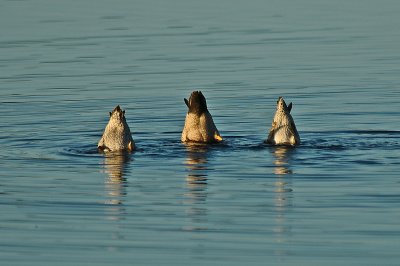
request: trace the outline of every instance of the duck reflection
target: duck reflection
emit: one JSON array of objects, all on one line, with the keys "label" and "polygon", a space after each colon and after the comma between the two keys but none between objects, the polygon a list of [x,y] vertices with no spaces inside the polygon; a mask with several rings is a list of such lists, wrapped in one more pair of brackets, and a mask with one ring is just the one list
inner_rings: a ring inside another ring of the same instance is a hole
[{"label": "duck reflection", "polygon": [[281,210],[287,206],[290,202],[291,197],[288,197],[292,191],[290,187],[291,184],[289,183],[290,179],[284,177],[289,177],[293,172],[290,167],[290,161],[293,150],[293,147],[281,146],[276,146],[273,151],[275,169],[274,167],[274,173],[278,178],[275,182],[275,191],[276,195],[275,198],[275,205],[277,210]]},{"label": "duck reflection", "polygon": [[105,203],[110,207],[106,210],[109,214],[108,218],[113,220],[120,219],[120,215],[124,213],[124,209],[122,205],[122,201],[126,194],[126,183],[125,172],[127,164],[129,163],[131,159],[129,153],[123,152],[114,152],[110,153],[106,153],[104,156],[104,171],[107,175],[105,181],[105,192],[106,198]]},{"label": "duck reflection", "polygon": [[282,146],[278,146],[274,148],[273,154],[275,158],[274,163],[275,167],[274,172],[277,175],[281,175],[292,174],[292,170],[288,167],[290,167],[289,162],[291,152],[293,149],[292,147]]},{"label": "duck reflection", "polygon": [[207,209],[204,207],[207,199],[207,189],[208,179],[207,175],[208,167],[208,163],[207,156],[209,148],[207,145],[199,144],[185,144],[186,148],[187,156],[185,161],[185,165],[188,173],[186,177],[186,181],[185,185],[186,189],[185,198],[185,203],[188,207],[186,210],[187,216],[191,218],[192,225],[185,229],[192,231],[206,229],[204,225],[207,221]]},{"label": "duck reflection", "polygon": [[275,194],[274,198],[275,214],[275,225],[273,229],[275,236],[275,241],[277,245],[275,251],[278,256],[283,256],[287,254],[285,247],[286,240],[291,232],[291,227],[286,220],[285,216],[292,206],[292,201],[291,176],[293,172],[290,166],[291,157],[295,148],[282,146],[277,146],[272,149],[272,153],[274,157],[274,173],[277,179],[274,182],[274,190]]}]

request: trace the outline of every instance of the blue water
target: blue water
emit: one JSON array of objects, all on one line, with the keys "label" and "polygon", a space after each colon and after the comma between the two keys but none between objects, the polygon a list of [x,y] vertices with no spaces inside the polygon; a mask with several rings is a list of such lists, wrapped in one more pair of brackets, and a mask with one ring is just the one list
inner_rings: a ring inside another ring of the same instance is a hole
[{"label": "blue water", "polygon": [[[319,0],[291,1],[96,1],[0,0],[0,265],[399,265],[400,257],[400,152],[400,15],[400,3],[396,1],[333,1]],[[215,123],[226,142],[213,146],[185,146],[180,141],[186,110],[183,98],[199,88],[204,92]],[[124,110],[139,150],[131,154],[105,155],[97,152],[96,145],[108,120],[108,114],[118,103]],[[272,121],[276,100],[280,95],[293,104],[292,113],[303,143],[296,149],[270,147],[263,144]]]}]

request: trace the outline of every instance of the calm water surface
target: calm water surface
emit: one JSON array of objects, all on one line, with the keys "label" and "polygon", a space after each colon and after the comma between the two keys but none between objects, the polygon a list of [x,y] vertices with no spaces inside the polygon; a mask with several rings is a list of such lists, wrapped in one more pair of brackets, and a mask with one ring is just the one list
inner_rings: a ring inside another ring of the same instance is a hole
[{"label": "calm water surface", "polygon": [[[0,265],[399,265],[400,257],[400,120],[400,15],[400,3],[396,1],[254,1],[48,1],[5,1],[0,1],[0,203]],[[210,110],[225,142],[214,146],[185,146],[179,141],[187,106],[182,101],[194,89],[201,89],[207,98]],[[103,155],[97,152],[96,145],[108,120],[108,114],[118,103],[123,107],[139,150],[132,154]],[[270,125],[278,96],[283,96],[294,105],[292,113],[304,143],[295,149],[269,147],[262,144]]]}]

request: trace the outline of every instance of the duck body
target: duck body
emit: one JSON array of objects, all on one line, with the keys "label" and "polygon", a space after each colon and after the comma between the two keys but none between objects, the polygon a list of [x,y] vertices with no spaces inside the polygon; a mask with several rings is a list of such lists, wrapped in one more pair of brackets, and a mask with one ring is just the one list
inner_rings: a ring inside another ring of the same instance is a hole
[{"label": "duck body", "polygon": [[184,99],[186,104],[188,108],[188,112],[186,115],[185,122],[181,137],[181,141],[184,142],[213,143],[216,143],[222,141],[222,138],[217,128],[209,111],[208,110],[206,100],[204,96],[201,91],[193,91],[189,99],[190,100]]},{"label": "duck body", "polygon": [[300,137],[295,124],[293,118],[290,113],[292,108],[292,102],[287,106],[282,96],[278,98],[276,110],[270,130],[267,139],[264,141],[268,144],[275,145],[281,145],[296,146],[300,144]]},{"label": "duck body", "polygon": [[108,123],[100,140],[99,141],[97,146],[100,151],[133,151],[135,148],[135,144],[133,140],[131,132],[125,118],[125,111],[122,110],[119,105],[110,113],[110,118]]}]

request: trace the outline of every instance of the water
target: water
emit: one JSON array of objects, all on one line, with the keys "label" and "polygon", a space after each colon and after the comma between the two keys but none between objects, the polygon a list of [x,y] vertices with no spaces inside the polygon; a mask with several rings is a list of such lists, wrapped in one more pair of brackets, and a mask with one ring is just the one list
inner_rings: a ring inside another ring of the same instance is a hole
[{"label": "water", "polygon": [[[0,205],[0,260],[2,265],[340,265],[398,265],[400,257],[400,184],[399,173],[400,125],[400,35],[398,31],[400,4],[396,1],[198,1],[58,1],[0,1]],[[185,146],[179,141],[187,106],[182,101],[194,89],[201,89],[205,95],[215,122],[225,141],[222,145],[198,147]],[[108,120],[108,113],[118,104],[126,110],[127,119],[139,149],[136,153],[107,156],[96,152],[96,145]],[[291,149],[269,147],[262,144],[269,130],[278,96],[283,96],[294,105],[292,113],[303,142],[299,148]]]}]

